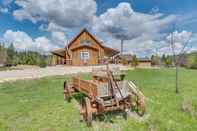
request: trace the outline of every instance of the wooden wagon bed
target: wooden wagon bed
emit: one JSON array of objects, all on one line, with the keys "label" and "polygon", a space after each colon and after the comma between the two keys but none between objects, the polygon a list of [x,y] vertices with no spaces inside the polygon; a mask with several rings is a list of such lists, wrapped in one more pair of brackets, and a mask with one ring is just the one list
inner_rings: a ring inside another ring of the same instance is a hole
[{"label": "wooden wagon bed", "polygon": [[134,83],[124,80],[125,74],[121,72],[115,71],[117,72],[112,72],[110,71],[108,65],[106,69],[92,72],[92,80],[83,80],[79,78],[81,77],[73,77],[70,84],[69,82],[69,85],[65,80],[64,87],[64,95],[66,100],[69,100],[70,97],[72,92],[77,91],[83,93],[86,97],[83,98],[81,105],[80,114],[81,114],[88,125],[91,125],[93,114],[96,115],[102,114],[106,112],[115,111],[119,110],[120,111],[124,111],[136,108],[139,115],[143,115],[145,111],[144,104],[144,97],[142,93],[138,90]]},{"label": "wooden wagon bed", "polygon": [[[78,91],[83,93],[92,98],[96,99],[96,97],[102,97],[100,98],[107,97],[112,96],[112,95],[110,91],[110,86],[108,82],[102,82],[91,80],[82,80],[78,77],[74,77],[73,80],[73,85]],[[120,90],[124,98],[128,96],[129,95],[128,92],[129,88],[128,81],[121,81],[117,82],[117,83],[120,88]],[[115,95],[118,96],[116,97],[121,99],[121,97],[119,92],[116,88],[115,90]]]}]

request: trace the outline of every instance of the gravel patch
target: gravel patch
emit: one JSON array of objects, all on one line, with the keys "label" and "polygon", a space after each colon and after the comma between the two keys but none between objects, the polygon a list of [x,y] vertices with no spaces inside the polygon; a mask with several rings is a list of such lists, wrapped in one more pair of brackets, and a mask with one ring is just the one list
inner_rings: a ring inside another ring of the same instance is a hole
[{"label": "gravel patch", "polygon": [[[27,79],[33,79],[40,78],[48,76],[63,75],[69,74],[82,73],[87,73],[91,72],[93,68],[103,68],[107,67],[105,65],[95,66],[71,66],[57,65],[59,66],[54,66],[43,68],[23,69],[25,70],[14,70],[0,71],[0,83],[7,81],[11,81]],[[120,65],[116,65],[112,64],[114,65],[110,65],[110,68],[119,68],[121,70],[127,70],[130,68],[127,66]]]}]

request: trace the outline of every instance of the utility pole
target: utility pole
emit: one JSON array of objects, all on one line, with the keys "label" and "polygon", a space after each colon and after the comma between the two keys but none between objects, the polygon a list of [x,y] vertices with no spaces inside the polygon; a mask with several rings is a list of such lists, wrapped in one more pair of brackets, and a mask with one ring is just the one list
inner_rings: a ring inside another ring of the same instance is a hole
[{"label": "utility pole", "polygon": [[[68,48],[68,37],[67,33],[64,33],[66,38],[66,52],[67,54],[65,59],[64,60],[64,64],[67,64],[71,61],[66,60],[68,59],[67,56],[69,52],[67,51],[69,51]],[[69,57],[69,59],[70,59],[70,58]]]},{"label": "utility pole", "polygon": [[124,45],[124,40],[122,38],[121,41],[121,55],[123,55],[123,50],[124,46],[123,43]]}]

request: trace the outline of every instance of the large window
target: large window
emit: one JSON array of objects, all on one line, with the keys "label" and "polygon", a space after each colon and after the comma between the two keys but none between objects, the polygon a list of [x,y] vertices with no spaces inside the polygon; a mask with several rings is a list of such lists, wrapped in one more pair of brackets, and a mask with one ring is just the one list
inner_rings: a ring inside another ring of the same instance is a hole
[{"label": "large window", "polygon": [[88,60],[90,56],[88,51],[82,51],[80,54],[80,59],[83,60]]},{"label": "large window", "polygon": [[81,40],[80,43],[82,45],[91,45],[91,41],[87,40]]}]

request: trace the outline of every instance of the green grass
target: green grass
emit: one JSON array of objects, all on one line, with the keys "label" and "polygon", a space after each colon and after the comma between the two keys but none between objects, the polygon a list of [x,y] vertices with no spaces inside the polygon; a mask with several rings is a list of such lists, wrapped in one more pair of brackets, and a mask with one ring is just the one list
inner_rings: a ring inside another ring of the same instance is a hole
[{"label": "green grass", "polygon": [[[71,103],[64,102],[63,97],[63,83],[65,79],[68,79],[68,76],[63,76],[49,77],[36,80],[20,81],[0,84],[0,130],[5,131],[7,130],[16,131],[71,131],[79,130],[81,131],[92,130],[111,131],[109,130],[118,131],[150,131],[196,131],[197,129],[197,105],[197,71],[193,70],[188,70],[182,69],[180,73],[180,94],[175,94],[174,71],[173,69],[136,69],[128,72],[127,80],[133,80],[138,85],[146,97],[147,114],[147,118],[141,122],[136,119],[132,118],[125,120],[118,114],[110,114],[106,115],[104,120],[101,121],[97,119],[93,121],[93,127],[87,128],[85,123],[80,121],[80,117],[77,102],[74,98]],[[188,112],[183,112],[181,109],[183,101],[184,101],[191,106],[193,110],[189,110]],[[83,75],[83,79],[88,79],[89,75]],[[193,114],[190,112],[193,111]]]},{"label": "green grass", "polygon": [[0,71],[12,70],[10,69],[12,68],[6,67],[0,67]]},{"label": "green grass", "polygon": [[22,69],[10,67],[0,67],[0,71],[15,70],[20,70]]}]

